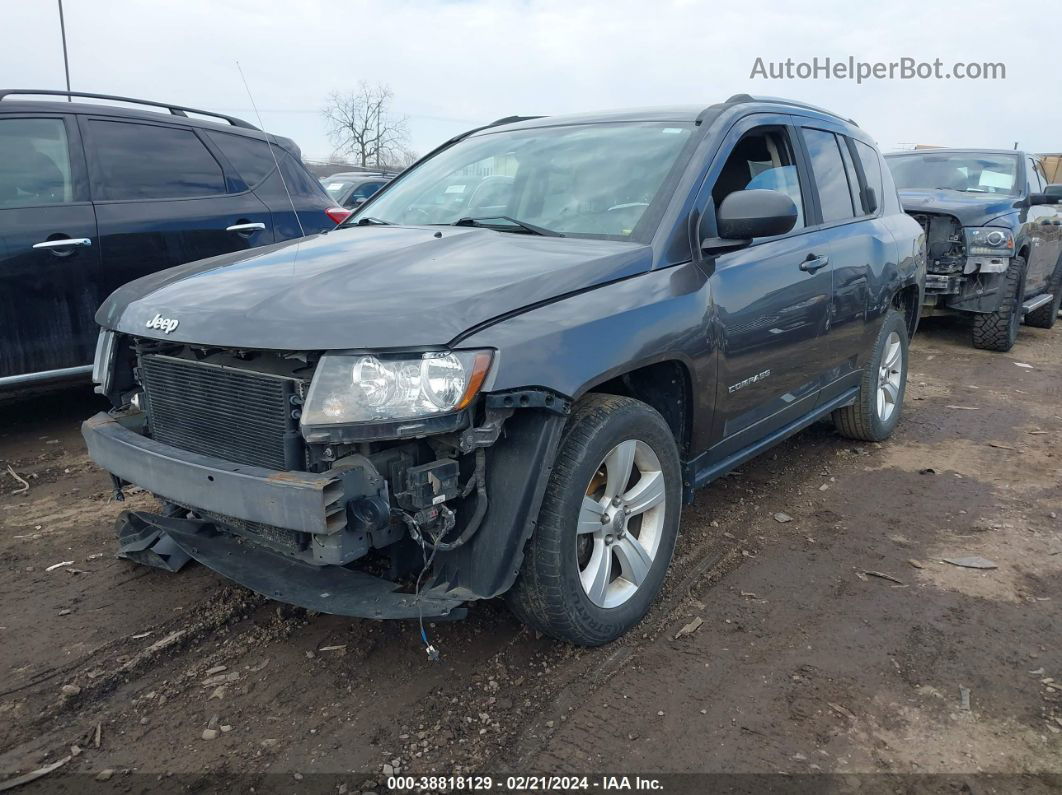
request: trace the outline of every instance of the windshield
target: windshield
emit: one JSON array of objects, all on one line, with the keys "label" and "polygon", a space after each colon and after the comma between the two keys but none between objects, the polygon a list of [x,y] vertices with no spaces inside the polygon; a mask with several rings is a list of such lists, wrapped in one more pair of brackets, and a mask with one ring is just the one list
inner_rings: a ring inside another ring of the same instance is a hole
[{"label": "windshield", "polygon": [[[411,170],[365,207],[364,215],[374,221],[408,225],[452,224],[473,219],[502,231],[524,233],[531,231],[520,223],[569,236],[629,237],[660,191],[661,186],[694,128],[690,124],[653,122],[549,127],[478,135],[463,140]],[[358,213],[347,223],[358,223]]]},{"label": "windshield", "polygon": [[343,195],[353,183],[349,181],[333,181],[325,179],[322,183],[326,191],[333,200],[340,200]]},{"label": "windshield", "polygon": [[887,160],[898,188],[921,188],[955,190],[965,192],[1016,195],[1017,156],[1004,154],[953,153],[934,153],[930,151],[924,153],[889,156]]}]

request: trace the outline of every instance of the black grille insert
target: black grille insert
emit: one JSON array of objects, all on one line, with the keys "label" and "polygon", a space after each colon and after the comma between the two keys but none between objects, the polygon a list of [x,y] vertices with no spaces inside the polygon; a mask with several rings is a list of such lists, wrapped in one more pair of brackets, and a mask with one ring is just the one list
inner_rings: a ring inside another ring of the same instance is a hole
[{"label": "black grille insert", "polygon": [[185,450],[234,462],[280,470],[297,468],[293,451],[298,449],[296,427],[291,399],[299,382],[291,378],[156,354],[141,356],[140,369],[146,396],[151,436],[158,441]]}]

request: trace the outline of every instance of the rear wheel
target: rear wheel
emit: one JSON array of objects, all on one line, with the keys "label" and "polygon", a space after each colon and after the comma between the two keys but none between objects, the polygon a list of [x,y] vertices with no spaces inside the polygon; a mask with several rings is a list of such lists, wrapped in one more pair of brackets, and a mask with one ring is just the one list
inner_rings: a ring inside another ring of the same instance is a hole
[{"label": "rear wheel", "polygon": [[640,621],[661,588],[673,551],[678,529],[681,498],[681,476],[678,452],[669,426],[651,407],[630,398],[592,394],[579,403],[573,411],[545,494],[536,529],[530,541],[517,582],[507,596],[511,608],[524,623],[547,634],[579,645],[594,646],[614,640]]},{"label": "rear wheel", "polygon": [[832,415],[838,432],[849,438],[868,441],[880,441],[889,437],[899,422],[907,378],[908,342],[906,318],[898,310],[890,309],[880,330],[871,359],[864,371],[856,401],[852,405],[836,410]]},{"label": "rear wheel", "polygon": [[1021,320],[1021,307],[1024,296],[1025,259],[1015,256],[1008,267],[1001,290],[1003,295],[999,308],[995,312],[975,315],[972,340],[975,348],[999,352],[1010,351],[1016,341]]}]

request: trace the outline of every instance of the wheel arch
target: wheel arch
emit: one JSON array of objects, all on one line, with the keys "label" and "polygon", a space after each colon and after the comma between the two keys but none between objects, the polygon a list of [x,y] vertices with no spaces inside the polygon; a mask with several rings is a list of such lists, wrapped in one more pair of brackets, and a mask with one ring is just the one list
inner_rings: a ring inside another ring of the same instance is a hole
[{"label": "wheel arch", "polygon": [[687,460],[692,432],[692,377],[688,363],[678,357],[669,357],[631,367],[622,372],[605,375],[600,377],[579,392],[577,399],[596,393],[628,397],[641,401],[661,414],[671,430],[682,459]]}]

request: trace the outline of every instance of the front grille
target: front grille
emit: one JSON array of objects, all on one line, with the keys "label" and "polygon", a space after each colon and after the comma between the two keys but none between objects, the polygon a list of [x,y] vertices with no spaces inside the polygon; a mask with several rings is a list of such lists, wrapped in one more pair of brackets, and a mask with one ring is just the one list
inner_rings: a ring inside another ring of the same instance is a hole
[{"label": "front grille", "polygon": [[291,399],[299,382],[291,378],[156,354],[141,356],[140,373],[146,396],[150,435],[158,441],[188,451],[239,463],[281,470],[298,468],[291,450],[297,439]]}]

